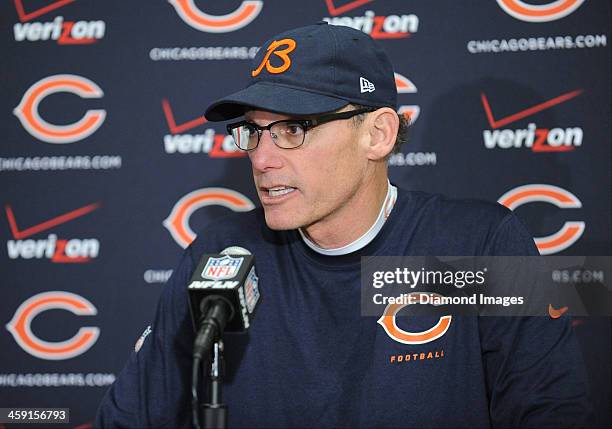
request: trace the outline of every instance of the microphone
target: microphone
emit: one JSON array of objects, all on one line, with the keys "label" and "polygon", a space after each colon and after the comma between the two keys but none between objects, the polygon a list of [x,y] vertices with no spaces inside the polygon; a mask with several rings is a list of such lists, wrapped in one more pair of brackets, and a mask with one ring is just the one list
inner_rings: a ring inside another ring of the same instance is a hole
[{"label": "microphone", "polygon": [[[222,344],[217,343],[225,331],[232,332],[244,332],[248,329],[256,307],[261,297],[258,286],[258,278],[255,272],[253,255],[246,249],[236,246],[225,248],[220,254],[207,254],[203,255],[192,276],[188,289],[189,303],[196,336],[193,351],[192,378],[192,421],[196,429],[201,427],[200,423],[203,419],[206,427],[227,427],[227,410],[225,405],[221,403],[221,382],[223,370],[222,353]],[[201,362],[211,355],[213,344],[215,345],[210,376],[210,403],[199,406],[199,383]]]},{"label": "microphone", "polygon": [[236,246],[232,246],[225,249],[219,254],[207,254],[203,255],[191,279],[188,289],[190,307],[194,328],[197,334],[194,346],[194,358],[201,359],[209,354],[213,343],[225,332],[245,332],[249,327],[256,308],[261,296],[258,286],[258,279],[254,266],[254,256],[246,249]]}]

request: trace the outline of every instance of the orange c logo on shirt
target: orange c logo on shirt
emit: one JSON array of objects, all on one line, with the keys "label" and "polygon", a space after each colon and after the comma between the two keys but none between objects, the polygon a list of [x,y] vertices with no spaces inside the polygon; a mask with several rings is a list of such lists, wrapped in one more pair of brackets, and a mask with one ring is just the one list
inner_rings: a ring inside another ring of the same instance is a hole
[{"label": "orange c logo on shirt", "polygon": [[54,93],[65,92],[76,94],[82,98],[101,98],[104,94],[100,87],[90,80],[77,75],[61,74],[47,77],[38,81],[27,90],[20,102],[13,112],[18,118],[25,129],[33,136],[45,142],[52,143],[72,143],[83,139],[94,133],[102,124],[106,116],[105,110],[88,110],[80,120],[72,124],[66,125],[54,125],[44,120],[39,114],[38,109],[39,105],[44,98]]},{"label": "orange c logo on shirt", "polygon": [[[285,72],[291,65],[291,58],[287,55],[296,48],[296,42],[292,39],[288,38],[272,42],[267,49],[267,52],[257,69],[251,72],[252,77],[258,76],[261,72],[264,66],[269,73],[274,74],[279,74]],[[273,66],[270,61],[270,57],[273,52],[274,54],[283,60],[283,64],[277,67]],[[287,46],[283,49],[276,49],[282,46]]]},{"label": "orange c logo on shirt", "polygon": [[212,33],[224,33],[234,31],[246,26],[256,18],[260,12],[263,6],[263,1],[259,0],[251,0],[243,1],[239,7],[234,11],[228,14],[219,16],[210,15],[203,12],[194,4],[194,0],[168,0],[172,4],[180,17],[183,21],[193,28],[200,31]]},{"label": "orange c logo on shirt", "polygon": [[547,4],[537,5],[528,4],[521,0],[496,0],[500,7],[507,13],[517,19],[528,22],[547,22],[557,20],[570,14],[576,10],[585,0],[556,0]]},{"label": "orange c logo on shirt", "polygon": [[[517,187],[509,191],[500,197],[498,202],[512,210],[524,204],[532,202],[546,202],[554,205],[560,208],[582,208],[581,201],[573,194],[562,188],[550,185],[542,184],[532,184]],[[566,221],[561,229],[557,232],[548,236],[533,238],[541,255],[548,255],[558,253],[574,244],[582,235],[585,229],[585,222],[581,221]]]},{"label": "orange c logo on shirt", "polygon": [[6,326],[7,330],[11,333],[18,344],[28,353],[36,357],[47,360],[63,360],[75,357],[87,351],[97,341],[100,331],[98,327],[81,327],[73,337],[65,341],[51,342],[45,341],[37,337],[31,330],[31,325],[34,318],[44,311],[58,309],[69,311],[77,315],[96,315],[97,311],[93,304],[86,299],[73,293],[58,291],[51,291],[34,295],[19,306],[12,319]]},{"label": "orange c logo on shirt", "polygon": [[[434,326],[427,330],[419,332],[408,332],[398,327],[395,319],[398,312],[404,307],[412,304],[388,304],[383,314],[377,323],[381,325],[390,338],[398,342],[405,344],[414,345],[427,343],[438,339],[446,333],[452,321],[452,316],[448,315],[442,316]],[[419,302],[424,294],[417,292],[409,294],[418,296]]]},{"label": "orange c logo on shirt", "polygon": [[191,192],[182,197],[174,206],[168,218],[163,221],[163,225],[167,228],[176,242],[183,248],[187,248],[196,237],[195,233],[191,228],[189,224],[189,218],[195,211],[203,207],[216,205],[225,207],[237,212],[248,211],[252,210],[255,206],[247,197],[238,192],[224,188],[203,188]]}]

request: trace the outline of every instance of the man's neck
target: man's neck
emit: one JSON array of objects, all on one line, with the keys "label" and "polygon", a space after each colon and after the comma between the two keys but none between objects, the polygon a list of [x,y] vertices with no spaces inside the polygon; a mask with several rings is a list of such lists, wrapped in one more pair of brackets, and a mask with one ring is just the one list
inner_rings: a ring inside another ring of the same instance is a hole
[{"label": "man's neck", "polygon": [[324,249],[335,249],[343,247],[355,241],[365,234],[373,225],[376,221],[387,196],[388,188],[388,180],[386,176],[375,181],[371,181],[362,192],[355,196],[338,212],[333,214],[326,220],[302,229],[301,232],[316,245]]}]

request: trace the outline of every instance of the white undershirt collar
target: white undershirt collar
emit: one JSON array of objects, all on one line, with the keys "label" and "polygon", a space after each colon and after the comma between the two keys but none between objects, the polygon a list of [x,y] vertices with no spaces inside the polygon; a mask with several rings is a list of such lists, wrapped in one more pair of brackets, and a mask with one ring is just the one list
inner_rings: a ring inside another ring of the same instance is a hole
[{"label": "white undershirt collar", "polygon": [[324,249],[316,244],[308,238],[301,228],[298,230],[305,244],[316,252],[323,255],[332,256],[345,255],[361,249],[367,245],[378,235],[395,204],[397,197],[397,188],[388,182],[387,194],[376,220],[372,226],[360,237],[354,241],[342,247],[331,249]]}]

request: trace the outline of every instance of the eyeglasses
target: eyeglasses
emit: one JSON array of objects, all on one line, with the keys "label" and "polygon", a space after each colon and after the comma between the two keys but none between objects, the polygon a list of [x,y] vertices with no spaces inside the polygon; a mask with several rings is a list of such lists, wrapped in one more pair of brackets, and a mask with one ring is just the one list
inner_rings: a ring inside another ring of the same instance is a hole
[{"label": "eyeglasses", "polygon": [[275,121],[263,127],[248,121],[241,121],[236,123],[228,124],[227,129],[228,134],[232,136],[234,142],[239,149],[246,151],[254,150],[258,145],[264,131],[268,130],[274,144],[280,148],[287,149],[294,149],[299,147],[303,144],[307,130],[324,123],[336,120],[341,120],[348,119],[357,115],[374,111],[374,108],[361,108],[355,110],[337,113],[327,114],[308,119],[292,119]]}]

